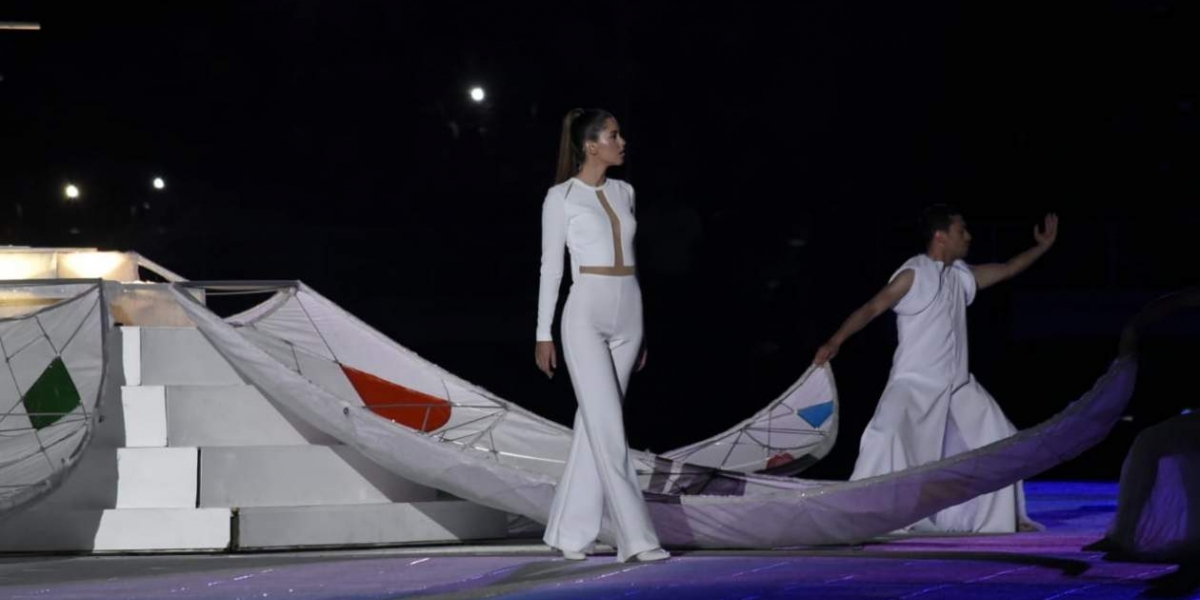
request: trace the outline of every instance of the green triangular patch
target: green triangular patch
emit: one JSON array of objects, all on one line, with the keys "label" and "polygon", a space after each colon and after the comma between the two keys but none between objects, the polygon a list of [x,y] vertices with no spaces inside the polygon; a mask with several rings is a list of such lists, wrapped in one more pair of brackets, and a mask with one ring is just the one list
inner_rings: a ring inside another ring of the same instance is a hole
[{"label": "green triangular patch", "polygon": [[57,357],[49,365],[25,395],[23,401],[29,419],[34,428],[39,430],[54,424],[81,404],[80,396],[61,357]]}]

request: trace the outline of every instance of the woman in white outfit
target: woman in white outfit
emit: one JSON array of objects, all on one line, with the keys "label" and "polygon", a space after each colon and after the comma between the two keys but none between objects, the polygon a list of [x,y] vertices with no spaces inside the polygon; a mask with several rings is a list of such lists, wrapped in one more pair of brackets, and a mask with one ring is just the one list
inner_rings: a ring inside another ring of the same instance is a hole
[{"label": "woman in white outfit", "polygon": [[633,188],[628,183],[606,177],[607,168],[624,163],[624,142],[615,119],[607,111],[574,109],[564,119],[556,185],[549,189],[543,205],[543,240],[535,362],[549,378],[558,364],[551,329],[563,268],[564,246],[570,251],[573,280],[561,323],[563,351],[579,406],[574,423],[574,438],[565,471],[558,485],[543,540],[570,560],[581,560],[600,532],[603,517],[607,514],[615,532],[619,560],[657,561],[670,556],[660,546],[641,492],[623,428],[622,403],[631,372],[644,364],[641,293],[635,274],[633,247],[635,229]]}]

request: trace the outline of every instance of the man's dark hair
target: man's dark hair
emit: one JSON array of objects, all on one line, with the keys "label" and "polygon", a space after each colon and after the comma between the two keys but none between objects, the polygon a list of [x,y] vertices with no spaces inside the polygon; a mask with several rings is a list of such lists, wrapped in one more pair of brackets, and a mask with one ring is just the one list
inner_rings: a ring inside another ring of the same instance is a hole
[{"label": "man's dark hair", "polygon": [[938,203],[927,207],[923,210],[919,219],[919,230],[924,244],[927,248],[937,231],[948,231],[953,222],[953,218],[962,214],[957,208],[951,205]]}]

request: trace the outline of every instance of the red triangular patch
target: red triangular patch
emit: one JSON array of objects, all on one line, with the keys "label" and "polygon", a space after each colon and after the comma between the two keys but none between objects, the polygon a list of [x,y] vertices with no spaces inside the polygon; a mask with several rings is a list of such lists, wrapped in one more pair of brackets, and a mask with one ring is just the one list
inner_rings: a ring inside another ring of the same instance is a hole
[{"label": "red triangular patch", "polygon": [[769,458],[767,465],[768,470],[791,462],[796,459],[792,455],[786,452],[781,452]]},{"label": "red triangular patch", "polygon": [[443,399],[411,389],[345,365],[341,365],[344,372],[365,404],[374,412],[397,423],[418,431],[429,432],[439,429],[449,421],[452,408],[449,402]]}]

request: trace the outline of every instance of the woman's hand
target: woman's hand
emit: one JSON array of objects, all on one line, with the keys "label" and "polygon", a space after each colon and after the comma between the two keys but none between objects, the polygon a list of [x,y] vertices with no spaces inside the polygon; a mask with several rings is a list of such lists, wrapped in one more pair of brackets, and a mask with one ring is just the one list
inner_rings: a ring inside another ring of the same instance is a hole
[{"label": "woman's hand", "polygon": [[537,366],[548,378],[552,378],[554,371],[557,367],[557,359],[555,346],[553,341],[537,341],[535,351],[535,362]]}]

